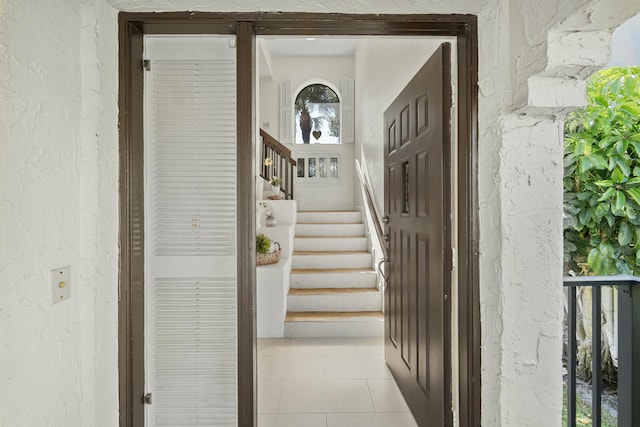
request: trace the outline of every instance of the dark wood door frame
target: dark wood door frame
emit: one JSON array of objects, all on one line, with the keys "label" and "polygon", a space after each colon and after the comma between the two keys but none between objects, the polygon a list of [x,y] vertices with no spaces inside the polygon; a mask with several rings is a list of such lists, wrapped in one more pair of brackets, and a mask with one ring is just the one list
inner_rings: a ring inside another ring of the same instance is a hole
[{"label": "dark wood door frame", "polygon": [[238,268],[238,427],[256,427],[256,356],[254,212],[255,202],[254,79],[255,35],[339,35],[448,36],[456,38],[458,72],[458,207],[458,286],[460,426],[480,426],[480,333],[478,243],[477,150],[478,135],[477,88],[478,39],[476,17],[469,15],[365,15],[274,13],[212,13],[200,12],[134,13],[120,12],[119,17],[119,162],[120,221],[119,322],[119,397],[121,427],[138,427],[144,425],[144,233],[143,136],[143,86],[142,49],[144,34],[235,34],[237,38],[238,91],[237,102]]}]

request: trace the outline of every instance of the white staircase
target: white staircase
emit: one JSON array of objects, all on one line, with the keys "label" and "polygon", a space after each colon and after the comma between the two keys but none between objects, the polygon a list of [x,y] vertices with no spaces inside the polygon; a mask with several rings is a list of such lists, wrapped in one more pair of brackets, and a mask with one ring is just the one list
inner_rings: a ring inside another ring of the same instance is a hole
[{"label": "white staircase", "polygon": [[299,211],[297,215],[297,220],[291,271],[284,331],[285,337],[383,337],[382,295],[376,287],[376,274],[372,267],[372,257],[368,250],[368,244],[360,213],[356,211]]}]

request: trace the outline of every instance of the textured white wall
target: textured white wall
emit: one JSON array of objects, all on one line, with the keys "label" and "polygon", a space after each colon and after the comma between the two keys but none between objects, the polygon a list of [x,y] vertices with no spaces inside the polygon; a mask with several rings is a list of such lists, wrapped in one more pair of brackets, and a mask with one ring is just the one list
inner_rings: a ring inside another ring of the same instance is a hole
[{"label": "textured white wall", "polygon": [[[0,204],[0,426],[79,425],[81,419],[82,381],[81,370],[81,309],[79,262],[80,258],[79,218],[81,89],[80,48],[79,32],[81,17],[80,3],[73,1],[43,3],[35,0],[10,0],[2,3],[0,16]],[[71,264],[72,299],[51,306],[49,269]]]},{"label": "textured white wall", "polygon": [[[105,36],[112,38],[107,63],[116,64],[115,10],[101,2],[8,0],[0,3],[0,172],[0,426],[77,426],[117,425],[117,340],[116,301],[117,283],[117,195],[116,68],[108,69],[110,84],[101,81],[100,71],[104,65],[97,61],[96,48],[103,49]],[[49,269],[71,265],[71,299],[51,306]],[[98,24],[111,28],[99,35]],[[102,109],[102,103],[112,103],[110,108]]]},{"label": "textured white wall", "polygon": [[83,296],[81,313],[82,331],[83,413],[82,427],[87,426],[105,427],[118,425],[118,318],[118,182],[119,165],[118,152],[118,108],[117,11],[102,0],[84,0],[81,30],[82,110],[81,134],[82,140],[79,163],[81,177],[79,210],[80,220],[80,283]]}]

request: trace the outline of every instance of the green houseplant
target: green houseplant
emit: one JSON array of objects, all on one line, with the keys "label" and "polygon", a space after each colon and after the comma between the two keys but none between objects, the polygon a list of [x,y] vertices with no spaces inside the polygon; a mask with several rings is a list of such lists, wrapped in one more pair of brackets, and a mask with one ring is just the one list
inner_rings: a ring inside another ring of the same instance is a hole
[{"label": "green houseplant", "polygon": [[259,254],[265,254],[269,253],[271,246],[271,239],[263,233],[259,233],[256,237],[256,252]]}]

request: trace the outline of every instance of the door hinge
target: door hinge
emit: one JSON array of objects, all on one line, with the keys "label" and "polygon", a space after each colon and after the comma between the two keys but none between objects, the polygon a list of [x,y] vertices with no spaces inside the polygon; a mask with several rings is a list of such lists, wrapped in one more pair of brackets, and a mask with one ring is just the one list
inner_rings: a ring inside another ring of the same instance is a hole
[{"label": "door hinge", "polygon": [[456,249],[452,247],[451,250],[451,268],[452,272],[458,271],[457,270],[457,258]]},{"label": "door hinge", "polygon": [[144,404],[152,404],[152,393],[147,393],[143,396],[143,400]]},{"label": "door hinge", "polygon": [[142,63],[144,70],[149,71],[151,70],[151,61],[147,59],[144,59],[142,62]]}]

